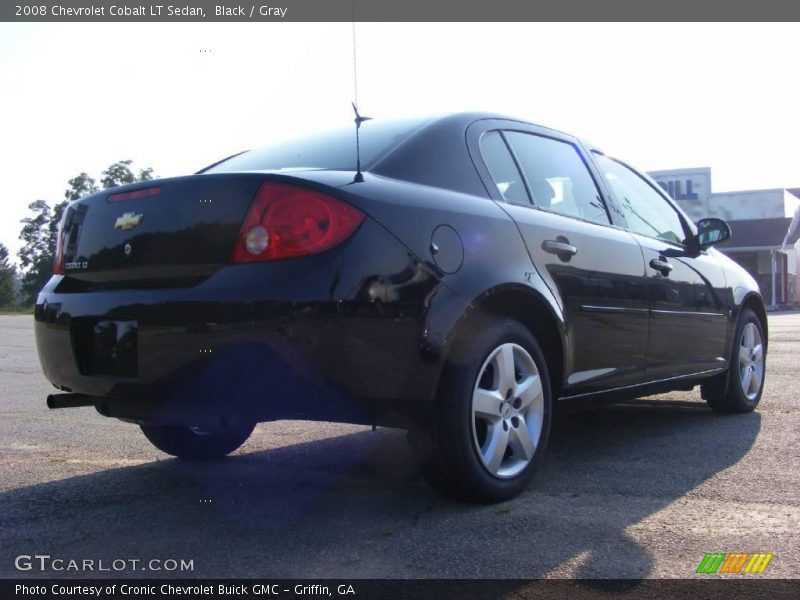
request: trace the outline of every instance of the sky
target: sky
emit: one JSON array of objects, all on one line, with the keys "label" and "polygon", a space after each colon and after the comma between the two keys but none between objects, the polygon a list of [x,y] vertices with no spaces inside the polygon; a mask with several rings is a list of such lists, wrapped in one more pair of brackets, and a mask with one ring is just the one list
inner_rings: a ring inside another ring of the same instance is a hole
[{"label": "sky", "polygon": [[[710,166],[714,192],[800,186],[800,37],[794,24],[730,24],[356,23],[359,111],[376,119],[480,109],[502,113],[573,133],[644,170]],[[34,200],[61,201],[68,180],[84,170],[99,180],[101,170],[117,160],[132,159],[135,167],[153,167],[158,176],[186,175],[223,157],[248,148],[352,123],[353,78],[353,32],[351,23],[308,24],[304,23],[0,23],[0,175],[5,189],[0,206],[0,239],[16,258],[21,219],[28,215],[27,205]]]}]

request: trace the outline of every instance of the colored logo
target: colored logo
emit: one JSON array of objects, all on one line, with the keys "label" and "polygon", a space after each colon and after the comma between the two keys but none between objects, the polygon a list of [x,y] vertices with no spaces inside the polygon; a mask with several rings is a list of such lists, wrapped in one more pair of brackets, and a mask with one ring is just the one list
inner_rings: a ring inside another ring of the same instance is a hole
[{"label": "colored logo", "polygon": [[141,223],[144,214],[137,214],[132,212],[128,212],[117,218],[114,226],[116,229],[127,230],[133,229]]},{"label": "colored logo", "polygon": [[773,553],[706,553],[697,568],[696,572],[705,574],[724,573],[735,573],[758,574],[763,573],[773,556]]}]

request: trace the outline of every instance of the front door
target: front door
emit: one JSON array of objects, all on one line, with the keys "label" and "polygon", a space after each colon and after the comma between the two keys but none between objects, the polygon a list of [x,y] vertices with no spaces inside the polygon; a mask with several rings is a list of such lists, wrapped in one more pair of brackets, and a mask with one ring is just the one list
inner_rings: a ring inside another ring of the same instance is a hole
[{"label": "front door", "polygon": [[650,331],[647,355],[647,376],[649,381],[725,368],[726,361],[724,356],[727,330],[727,310],[724,292],[725,278],[723,266],[707,252],[689,251],[686,241],[690,233],[681,215],[645,178],[624,164],[597,154],[595,161],[606,178],[630,231],[642,248],[646,270],[650,315]]}]

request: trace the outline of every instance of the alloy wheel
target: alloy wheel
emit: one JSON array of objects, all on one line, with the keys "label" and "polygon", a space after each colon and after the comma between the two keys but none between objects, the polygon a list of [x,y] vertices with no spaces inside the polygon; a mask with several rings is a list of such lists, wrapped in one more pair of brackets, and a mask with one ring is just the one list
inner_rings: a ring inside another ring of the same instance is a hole
[{"label": "alloy wheel", "polygon": [[544,415],[544,399],[541,378],[533,358],[523,347],[512,343],[504,343],[493,350],[480,369],[472,399],[472,431],[474,444],[483,465],[492,475],[501,478],[511,478],[523,471],[533,458],[541,435]]},{"label": "alloy wheel", "polygon": [[763,344],[760,332],[753,322],[749,322],[744,325],[740,341],[739,356],[739,372],[742,391],[747,398],[752,401],[758,396],[763,381],[764,369],[764,357]]}]

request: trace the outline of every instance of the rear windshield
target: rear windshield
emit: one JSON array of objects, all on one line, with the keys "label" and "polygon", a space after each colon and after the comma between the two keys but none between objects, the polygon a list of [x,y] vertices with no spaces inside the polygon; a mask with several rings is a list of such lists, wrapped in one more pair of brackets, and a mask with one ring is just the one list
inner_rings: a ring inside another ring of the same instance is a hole
[{"label": "rear windshield", "polygon": [[[313,169],[346,170],[356,170],[356,149],[355,124],[351,127],[317,134],[248,151],[225,160],[200,172],[213,173],[260,170]],[[404,141],[432,120],[418,118],[386,121],[371,120],[362,123],[360,131],[361,169],[367,169],[373,162],[387,151]]]}]

